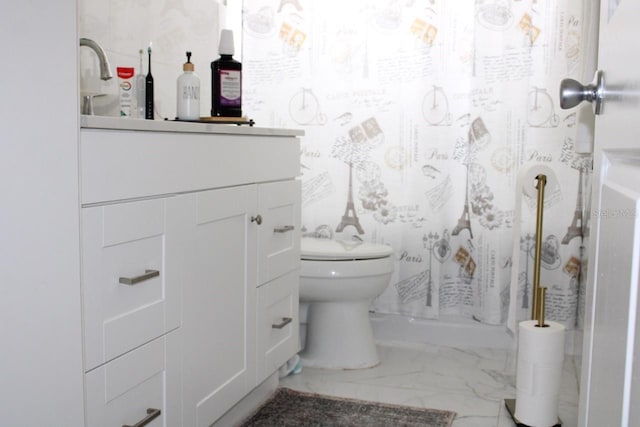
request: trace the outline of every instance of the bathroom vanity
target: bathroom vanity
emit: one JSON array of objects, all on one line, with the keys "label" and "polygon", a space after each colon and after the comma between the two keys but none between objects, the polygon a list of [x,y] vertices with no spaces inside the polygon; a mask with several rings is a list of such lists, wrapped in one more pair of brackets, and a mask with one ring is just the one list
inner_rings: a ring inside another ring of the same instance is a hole
[{"label": "bathroom vanity", "polygon": [[298,299],[300,222],[299,141],[300,131],[194,123],[150,121],[81,116],[80,167],[82,291],[87,425],[133,425],[146,418],[158,417],[157,425],[209,426],[273,374],[298,350]]}]

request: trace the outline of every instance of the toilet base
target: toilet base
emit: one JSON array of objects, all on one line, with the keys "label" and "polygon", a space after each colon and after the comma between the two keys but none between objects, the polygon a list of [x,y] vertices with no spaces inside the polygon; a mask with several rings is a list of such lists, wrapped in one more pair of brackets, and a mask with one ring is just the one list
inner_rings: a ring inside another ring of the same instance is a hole
[{"label": "toilet base", "polygon": [[379,359],[373,337],[372,329],[369,317],[369,309],[371,301],[329,302],[311,302],[308,307],[307,320],[306,345],[303,351],[300,355],[304,366],[332,369],[359,369],[372,367],[379,364]]}]

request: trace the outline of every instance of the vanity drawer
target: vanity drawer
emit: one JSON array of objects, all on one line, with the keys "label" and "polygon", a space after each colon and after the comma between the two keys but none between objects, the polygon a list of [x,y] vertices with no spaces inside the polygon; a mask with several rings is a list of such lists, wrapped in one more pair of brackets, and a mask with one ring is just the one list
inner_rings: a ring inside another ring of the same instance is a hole
[{"label": "vanity drawer", "polygon": [[[175,132],[176,127],[186,123],[150,122],[118,119],[113,121],[121,126],[139,126],[161,127],[165,130],[156,132],[106,129],[81,129],[80,165],[81,187],[81,201],[83,205],[111,201],[205,190],[293,178],[300,174],[300,141],[292,135],[279,135],[271,130],[266,130],[269,135],[249,135],[222,133],[209,133],[206,129],[213,129],[217,132],[225,132],[225,128],[235,133],[234,128],[212,124],[190,124],[193,129],[201,129],[200,132]],[[260,132],[257,128],[245,128],[249,133]]]},{"label": "vanity drawer", "polygon": [[300,221],[301,199],[301,183],[296,180],[260,184],[258,188],[258,212],[261,216],[263,222],[258,228],[258,284],[263,284],[294,269],[299,268],[300,262]]},{"label": "vanity drawer", "polygon": [[299,270],[296,269],[262,286],[257,289],[257,383],[259,384],[299,351],[299,316],[298,310],[299,286]]},{"label": "vanity drawer", "polygon": [[175,198],[164,198],[86,208],[82,209],[82,268],[85,352],[86,370],[90,370],[180,326],[180,307],[181,281],[179,265],[180,253]]},{"label": "vanity drawer", "polygon": [[86,411],[87,427],[133,426],[147,417],[157,416],[146,425],[150,427],[171,426],[181,425],[181,417],[180,342],[178,329],[85,374],[86,386]]}]

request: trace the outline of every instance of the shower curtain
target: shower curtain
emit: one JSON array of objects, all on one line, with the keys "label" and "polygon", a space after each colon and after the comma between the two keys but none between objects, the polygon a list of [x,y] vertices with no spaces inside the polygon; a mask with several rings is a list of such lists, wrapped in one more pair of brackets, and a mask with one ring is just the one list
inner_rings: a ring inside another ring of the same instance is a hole
[{"label": "shower curtain", "polygon": [[[505,324],[510,298],[516,298],[519,318],[528,317],[531,303],[536,200],[524,196],[521,206],[516,206],[518,171],[535,163],[551,167],[560,185],[546,192],[541,266],[541,285],[547,287],[547,317],[574,327],[579,304],[583,225],[591,157],[574,153],[579,119],[576,110],[560,110],[557,93],[561,78],[583,79],[590,55],[586,34],[593,25],[587,5],[571,0],[243,0],[243,111],[260,126],[305,129],[301,150],[303,235],[361,240],[391,245],[395,252],[395,269],[390,286],[375,300],[372,310],[435,320],[444,314],[462,315],[489,324]],[[520,267],[516,295],[510,293],[511,268],[517,255]],[[513,226],[519,217],[522,223],[519,243],[514,249]]]}]

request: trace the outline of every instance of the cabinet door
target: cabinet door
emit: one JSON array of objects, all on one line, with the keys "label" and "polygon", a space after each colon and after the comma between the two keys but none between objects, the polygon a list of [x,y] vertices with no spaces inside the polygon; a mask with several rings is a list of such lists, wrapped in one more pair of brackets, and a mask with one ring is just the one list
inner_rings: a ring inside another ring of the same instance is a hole
[{"label": "cabinet door", "polygon": [[179,426],[181,422],[180,390],[180,341],[178,329],[89,372],[85,375],[86,383],[86,409],[87,427],[96,427],[131,426],[148,417],[153,419],[146,426],[165,427]]},{"label": "cabinet door", "polygon": [[255,213],[257,196],[255,185],[250,185],[196,193],[184,196],[185,208],[189,214],[188,244],[184,254],[184,313],[182,326],[184,359],[183,364],[184,397],[183,426],[209,426],[243,397],[255,384],[255,318],[256,290],[255,253],[257,223],[250,220]]},{"label": "cabinet door", "polygon": [[162,198],[86,208],[82,209],[82,275],[86,371],[90,370],[179,326],[180,320],[180,308],[181,278],[177,262],[181,247],[178,229],[180,212],[176,204],[176,198]]},{"label": "cabinet door", "polygon": [[262,223],[258,228],[259,232],[258,269],[258,283],[263,284],[292,270],[299,267],[300,251],[300,231],[301,187],[299,181],[292,180],[259,185],[259,192],[258,211],[262,218]]}]

